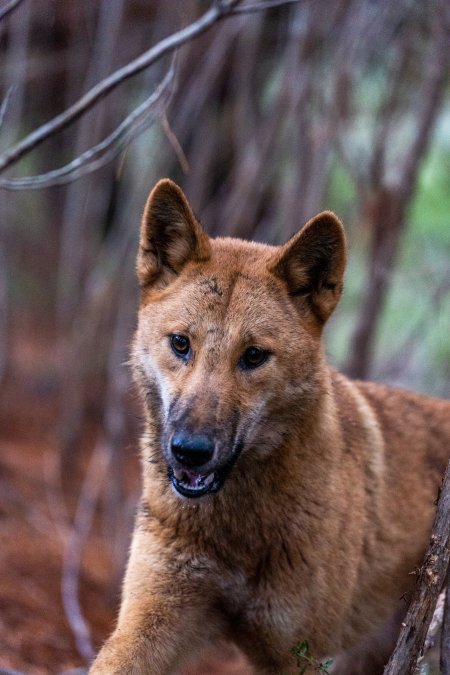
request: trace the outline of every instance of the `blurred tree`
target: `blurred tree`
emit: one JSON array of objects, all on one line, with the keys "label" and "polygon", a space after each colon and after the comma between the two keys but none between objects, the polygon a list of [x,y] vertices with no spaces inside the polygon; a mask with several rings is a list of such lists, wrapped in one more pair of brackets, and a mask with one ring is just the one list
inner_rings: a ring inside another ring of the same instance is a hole
[{"label": "blurred tree", "polygon": [[[435,2],[434,11],[425,16],[417,6],[412,8],[406,22],[404,17],[399,17],[395,47],[385,75],[386,87],[377,110],[373,109],[374,121],[373,142],[370,153],[365,162],[352,166],[360,192],[361,219],[370,228],[370,243],[368,257],[368,274],[359,317],[351,344],[347,370],[352,377],[363,378],[369,376],[377,326],[383,309],[403,232],[406,226],[407,209],[414,192],[420,166],[427,149],[437,116],[441,108],[447,82],[450,62],[450,8],[447,2]],[[393,157],[391,150],[396,141],[395,137],[402,133],[402,123],[397,121],[402,114],[408,123],[407,142],[403,148],[399,147]],[[409,106],[405,110],[405,98]]]}]

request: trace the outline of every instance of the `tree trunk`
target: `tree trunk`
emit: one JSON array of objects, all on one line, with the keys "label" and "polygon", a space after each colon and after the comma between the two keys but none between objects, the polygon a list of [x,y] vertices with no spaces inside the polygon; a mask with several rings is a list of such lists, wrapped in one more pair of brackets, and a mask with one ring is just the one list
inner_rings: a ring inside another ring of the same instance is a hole
[{"label": "tree trunk", "polygon": [[407,200],[401,195],[382,187],[368,204],[366,216],[372,235],[368,257],[369,264],[367,283],[361,302],[361,310],[356,328],[351,343],[349,359],[345,370],[351,377],[364,379],[369,377],[373,359],[374,347],[377,331],[390,285],[402,234],[405,227],[405,211]]},{"label": "tree trunk", "polygon": [[449,543],[450,535],[450,461],[444,476],[429,545],[421,568],[418,575],[414,596],[404,621],[396,647],[384,671],[384,675],[414,675],[417,671],[417,664],[422,652],[428,629],[433,615],[437,600],[446,576],[450,555]]}]

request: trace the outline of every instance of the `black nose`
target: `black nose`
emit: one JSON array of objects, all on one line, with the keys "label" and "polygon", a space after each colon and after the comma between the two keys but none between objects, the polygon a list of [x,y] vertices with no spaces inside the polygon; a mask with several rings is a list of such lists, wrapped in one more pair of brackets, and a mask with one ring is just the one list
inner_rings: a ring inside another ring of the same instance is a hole
[{"label": "black nose", "polygon": [[174,433],[171,443],[171,451],[176,460],[182,465],[187,468],[200,467],[208,462],[212,457],[214,453],[214,444],[205,434],[190,434],[183,432]]}]

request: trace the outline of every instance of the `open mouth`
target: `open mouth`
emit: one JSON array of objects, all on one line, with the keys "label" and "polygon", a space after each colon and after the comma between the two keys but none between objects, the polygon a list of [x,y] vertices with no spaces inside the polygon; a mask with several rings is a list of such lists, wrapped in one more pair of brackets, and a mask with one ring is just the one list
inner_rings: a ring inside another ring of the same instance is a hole
[{"label": "open mouth", "polygon": [[218,480],[215,472],[204,474],[199,473],[190,469],[174,469],[169,466],[169,477],[175,490],[184,496],[192,498],[204,496],[209,493],[216,492],[221,486],[223,481]]},{"label": "open mouth", "polygon": [[239,442],[234,453],[227,463],[220,468],[210,473],[202,473],[186,468],[178,468],[168,467],[168,476],[175,490],[184,497],[191,498],[195,498],[200,497],[217,492],[222,486],[232,469],[242,450],[242,444]]}]

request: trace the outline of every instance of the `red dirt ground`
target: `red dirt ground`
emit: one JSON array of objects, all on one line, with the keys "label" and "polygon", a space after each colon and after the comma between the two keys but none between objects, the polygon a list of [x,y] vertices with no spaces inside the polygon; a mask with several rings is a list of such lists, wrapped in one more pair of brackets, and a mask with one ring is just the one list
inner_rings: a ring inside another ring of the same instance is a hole
[{"label": "red dirt ground", "polygon": [[[1,390],[0,409],[0,668],[13,668],[31,675],[52,674],[83,665],[83,660],[76,650],[73,637],[63,609],[61,598],[61,572],[64,548],[69,531],[52,506],[58,502],[53,467],[57,452],[52,433],[55,420],[55,395],[47,396],[42,386],[42,366],[48,358],[45,348],[37,345],[25,345],[21,350],[15,345],[13,373]],[[83,561],[80,579],[82,598],[95,643],[99,643],[110,630],[114,612],[107,602],[105,590],[108,583],[108,564],[102,555],[92,556],[93,542],[89,542]]]},{"label": "red dirt ground", "polygon": [[[64,549],[72,530],[64,524],[62,504],[70,510],[74,495],[65,494],[62,502],[57,477],[58,450],[54,438],[57,404],[55,392],[43,385],[55,357],[45,342],[40,344],[14,345],[12,368],[13,375],[1,389],[0,406],[0,668],[11,668],[27,675],[56,675],[87,664],[76,650],[74,638],[63,608],[61,589],[61,579]],[[96,649],[112,629],[118,601],[118,588],[121,571],[113,566],[104,533],[97,527],[84,546],[79,581],[81,606]],[[243,660],[232,651],[220,658],[210,658],[200,667],[189,669],[183,675],[246,675],[249,671]],[[132,486],[138,491],[137,459],[133,456],[129,460]]]}]

